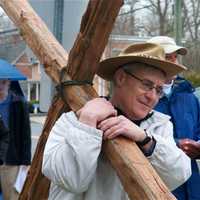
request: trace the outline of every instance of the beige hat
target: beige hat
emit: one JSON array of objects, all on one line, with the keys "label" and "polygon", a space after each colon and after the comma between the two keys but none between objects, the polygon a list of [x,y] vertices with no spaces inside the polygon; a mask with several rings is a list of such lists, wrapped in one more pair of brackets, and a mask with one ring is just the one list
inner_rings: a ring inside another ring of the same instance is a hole
[{"label": "beige hat", "polygon": [[152,38],[148,40],[147,39],[147,43],[153,43],[161,45],[164,49],[166,54],[170,54],[171,53],[176,52],[181,55],[186,55],[187,53],[187,48],[180,46],[176,45],[175,40],[173,38],[165,36],[156,36]]},{"label": "beige hat", "polygon": [[126,64],[140,62],[138,63],[143,63],[148,64],[164,71],[168,77],[171,77],[179,73],[184,70],[188,70],[185,66],[167,61],[165,60],[165,56],[164,49],[159,45],[151,43],[138,43],[140,44],[135,44],[131,45],[122,51],[119,55],[119,56],[106,59],[100,62],[100,65],[97,74],[104,79],[109,81],[113,79],[113,76],[116,70]]}]

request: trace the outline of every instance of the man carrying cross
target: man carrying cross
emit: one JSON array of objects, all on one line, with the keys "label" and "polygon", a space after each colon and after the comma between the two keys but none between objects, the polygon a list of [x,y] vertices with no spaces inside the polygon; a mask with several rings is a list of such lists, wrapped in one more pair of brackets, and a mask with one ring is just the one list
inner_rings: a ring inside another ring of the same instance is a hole
[{"label": "man carrying cross", "polygon": [[120,135],[125,137],[137,143],[138,146],[151,163],[171,191],[187,180],[191,174],[190,161],[186,154],[177,147],[173,139],[173,128],[169,117],[153,110],[154,107],[163,93],[162,87],[166,79],[171,76],[175,75],[186,68],[180,65],[166,61],[164,51],[159,45],[146,43],[142,43],[129,46],[117,57],[107,59],[101,62],[98,73],[101,77],[114,83],[114,87],[112,97],[108,100],[101,98],[94,99],[85,104],[77,113],[69,112],[62,115],[55,124],[51,132],[45,147],[42,170],[45,175],[52,181],[49,196],[49,200],[107,200],[127,200],[128,197],[122,186],[118,177],[108,161],[101,152],[102,141],[112,139]]}]

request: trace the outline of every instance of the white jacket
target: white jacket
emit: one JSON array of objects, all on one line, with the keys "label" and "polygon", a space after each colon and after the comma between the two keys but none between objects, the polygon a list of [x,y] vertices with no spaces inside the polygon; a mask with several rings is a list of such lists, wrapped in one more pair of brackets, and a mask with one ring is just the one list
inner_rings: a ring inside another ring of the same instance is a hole
[{"label": "white jacket", "polygon": [[[111,166],[101,153],[102,137],[102,131],[99,130],[79,122],[73,112],[69,112],[64,114],[58,119],[51,132],[45,147],[42,170],[43,174],[49,178],[52,181],[49,196],[49,200],[128,200],[128,197],[123,188],[117,175]],[[157,142],[153,154],[148,159],[165,183],[171,190],[176,188],[188,179],[191,174],[190,160],[176,145],[173,139],[173,128],[168,116],[154,111],[154,114],[147,120],[142,123],[141,127],[146,129],[153,135]]]}]

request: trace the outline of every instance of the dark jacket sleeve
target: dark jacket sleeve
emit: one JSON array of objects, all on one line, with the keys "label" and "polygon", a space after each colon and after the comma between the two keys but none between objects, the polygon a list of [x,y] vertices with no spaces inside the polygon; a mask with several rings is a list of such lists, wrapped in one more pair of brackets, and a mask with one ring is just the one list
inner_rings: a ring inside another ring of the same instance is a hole
[{"label": "dark jacket sleeve", "polygon": [[194,136],[195,134],[195,138],[198,142],[198,139],[200,142],[200,103],[198,99],[196,97],[196,107],[195,111],[197,112],[197,117],[198,115],[197,120],[197,124],[195,128],[196,128],[195,131]]},{"label": "dark jacket sleeve", "polygon": [[10,135],[9,144],[6,160],[6,164],[9,165],[30,165],[31,161],[31,136],[29,114],[28,109],[28,105],[24,98],[14,96],[12,102],[10,106],[10,122],[9,131]]},{"label": "dark jacket sleeve", "polygon": [[0,115],[0,165],[2,165],[3,164],[5,160],[8,147],[9,141],[9,134],[8,127],[7,129]]},{"label": "dark jacket sleeve", "polygon": [[30,120],[29,115],[28,106],[27,102],[23,102],[23,111],[22,115],[23,121],[22,133],[23,141],[21,145],[22,145],[21,152],[21,160],[23,165],[30,165],[31,161],[31,135]]},{"label": "dark jacket sleeve", "polygon": [[[179,140],[181,139],[188,138],[196,141],[200,140],[200,104],[198,100],[194,94],[190,94],[189,98],[186,98],[189,100],[185,103],[185,107],[187,107],[189,108],[187,112],[188,113],[184,112],[186,109],[184,111],[184,107],[182,107],[183,111],[182,116],[183,114],[184,119],[184,124],[180,124],[182,123],[182,121],[179,117],[180,122],[181,121],[179,126],[179,132],[183,132],[183,133],[187,131],[187,135],[186,133],[182,136],[180,133],[176,134],[180,137],[174,139],[179,146]],[[185,117],[184,116],[186,114],[187,114]],[[180,116],[182,115],[180,114],[179,114]],[[175,123],[178,124],[178,123],[179,122]],[[184,96],[183,97],[184,99]],[[183,137],[184,136],[186,137]]]}]

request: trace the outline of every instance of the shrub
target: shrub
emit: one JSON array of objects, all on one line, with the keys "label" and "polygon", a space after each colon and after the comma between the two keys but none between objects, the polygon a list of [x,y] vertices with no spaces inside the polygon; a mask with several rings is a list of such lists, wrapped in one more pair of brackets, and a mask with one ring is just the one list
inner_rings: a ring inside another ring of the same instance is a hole
[{"label": "shrub", "polygon": [[195,72],[193,71],[191,72],[190,72],[186,74],[185,73],[185,78],[190,81],[193,85],[195,87],[199,87],[200,85],[200,73],[199,72]]}]

